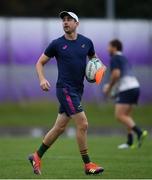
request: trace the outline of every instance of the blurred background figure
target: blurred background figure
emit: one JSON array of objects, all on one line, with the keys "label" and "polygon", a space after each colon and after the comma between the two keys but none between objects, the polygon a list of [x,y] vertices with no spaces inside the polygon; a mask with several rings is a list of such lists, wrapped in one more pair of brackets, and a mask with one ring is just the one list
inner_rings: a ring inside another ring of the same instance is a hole
[{"label": "blurred background figure", "polygon": [[128,130],[127,141],[127,143],[119,145],[118,148],[121,149],[125,149],[130,147],[132,148],[136,146],[137,145],[133,145],[134,141],[133,140],[133,132],[137,133],[137,138],[138,142],[137,146],[141,148],[142,142],[147,135],[147,131],[142,131],[135,123],[132,117],[133,105],[136,105],[138,102],[140,94],[140,85],[137,79],[133,74],[131,65],[128,61],[128,60],[123,54],[123,45],[121,41],[117,39],[113,39],[115,40],[111,40],[108,46],[108,50],[110,57],[111,55],[110,66],[110,78],[108,83],[104,86],[103,91],[104,92],[106,96],[110,96],[114,98],[115,104],[115,116],[117,120],[118,120],[126,126]]}]

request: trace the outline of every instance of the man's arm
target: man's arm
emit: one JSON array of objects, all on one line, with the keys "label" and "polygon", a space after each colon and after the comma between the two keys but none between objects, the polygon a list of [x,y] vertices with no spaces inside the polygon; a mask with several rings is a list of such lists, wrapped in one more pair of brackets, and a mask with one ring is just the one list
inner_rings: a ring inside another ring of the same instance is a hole
[{"label": "man's arm", "polygon": [[97,58],[97,55],[95,54],[91,56],[88,56],[89,60],[91,60],[93,58]]},{"label": "man's arm", "polygon": [[106,84],[103,90],[103,91],[107,96],[109,94],[112,88],[119,79],[120,77],[120,72],[121,74],[120,69],[114,69],[111,73],[110,80],[108,84]]},{"label": "man's arm", "polygon": [[44,67],[43,66],[47,63],[50,58],[44,54],[42,54],[38,60],[36,64],[36,69],[40,83],[40,87],[41,87],[43,91],[49,91],[50,87],[50,85],[48,81],[46,79],[44,75]]},{"label": "man's arm", "polygon": [[120,70],[118,69],[114,69],[111,73],[111,75],[109,85],[110,91],[112,88],[119,79],[120,77]]}]

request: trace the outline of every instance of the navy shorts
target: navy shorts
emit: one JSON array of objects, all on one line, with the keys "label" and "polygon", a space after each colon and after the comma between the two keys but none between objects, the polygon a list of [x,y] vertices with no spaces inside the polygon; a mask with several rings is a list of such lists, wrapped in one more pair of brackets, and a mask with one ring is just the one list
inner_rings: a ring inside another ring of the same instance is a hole
[{"label": "navy shorts", "polygon": [[118,94],[115,99],[115,103],[122,104],[138,104],[138,102],[140,94],[140,88],[135,88],[133,89],[128,90],[118,93]]},{"label": "navy shorts", "polygon": [[74,88],[70,87],[66,87],[68,88],[57,88],[56,91],[57,97],[60,104],[59,110],[59,114],[66,113],[67,116],[70,116],[83,111],[83,109],[81,103],[81,98],[83,93],[83,89]]}]

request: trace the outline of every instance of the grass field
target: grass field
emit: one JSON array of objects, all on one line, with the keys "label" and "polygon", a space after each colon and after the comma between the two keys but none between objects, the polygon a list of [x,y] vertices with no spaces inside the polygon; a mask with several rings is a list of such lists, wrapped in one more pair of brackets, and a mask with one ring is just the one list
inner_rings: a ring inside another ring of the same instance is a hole
[{"label": "grass field", "polygon": [[[26,102],[18,104],[16,103],[6,103],[0,104],[0,126],[44,126],[48,127],[48,125],[52,124],[56,118],[56,117],[58,110],[58,106],[56,103],[46,102],[30,102],[24,103]],[[84,103],[84,108],[86,112],[90,125],[91,126],[117,126],[119,125],[114,118],[114,114],[113,105],[105,105],[89,104],[85,105]],[[152,108],[152,104],[148,105],[143,105],[136,108],[135,109],[134,115],[135,119],[138,123],[138,124],[146,126],[152,126],[151,113]]]},{"label": "grass field", "polygon": [[143,147],[141,149],[127,150],[119,150],[116,148],[119,143],[123,142],[123,137],[89,137],[89,149],[92,159],[96,162],[100,164],[105,167],[105,171],[102,175],[90,176],[86,176],[82,169],[82,164],[77,147],[75,140],[62,137],[55,144],[47,153],[43,160],[42,169],[42,176],[37,176],[33,175],[31,167],[27,161],[27,155],[37,148],[40,143],[41,139],[27,138],[0,138],[0,178],[16,178],[20,179],[25,178],[25,179],[36,178],[54,178],[66,178],[64,179],[74,178],[78,179],[81,178],[85,179],[86,178],[98,179],[103,178],[131,178],[129,179],[138,178],[152,178],[152,144],[150,139],[146,140]]}]

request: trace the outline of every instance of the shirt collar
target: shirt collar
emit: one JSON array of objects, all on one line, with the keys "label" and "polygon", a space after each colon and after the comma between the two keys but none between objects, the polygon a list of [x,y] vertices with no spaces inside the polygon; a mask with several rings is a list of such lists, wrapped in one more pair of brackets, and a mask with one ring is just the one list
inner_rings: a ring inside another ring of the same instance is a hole
[{"label": "shirt collar", "polygon": [[121,51],[117,51],[116,50],[115,55],[122,55],[122,52]]}]

